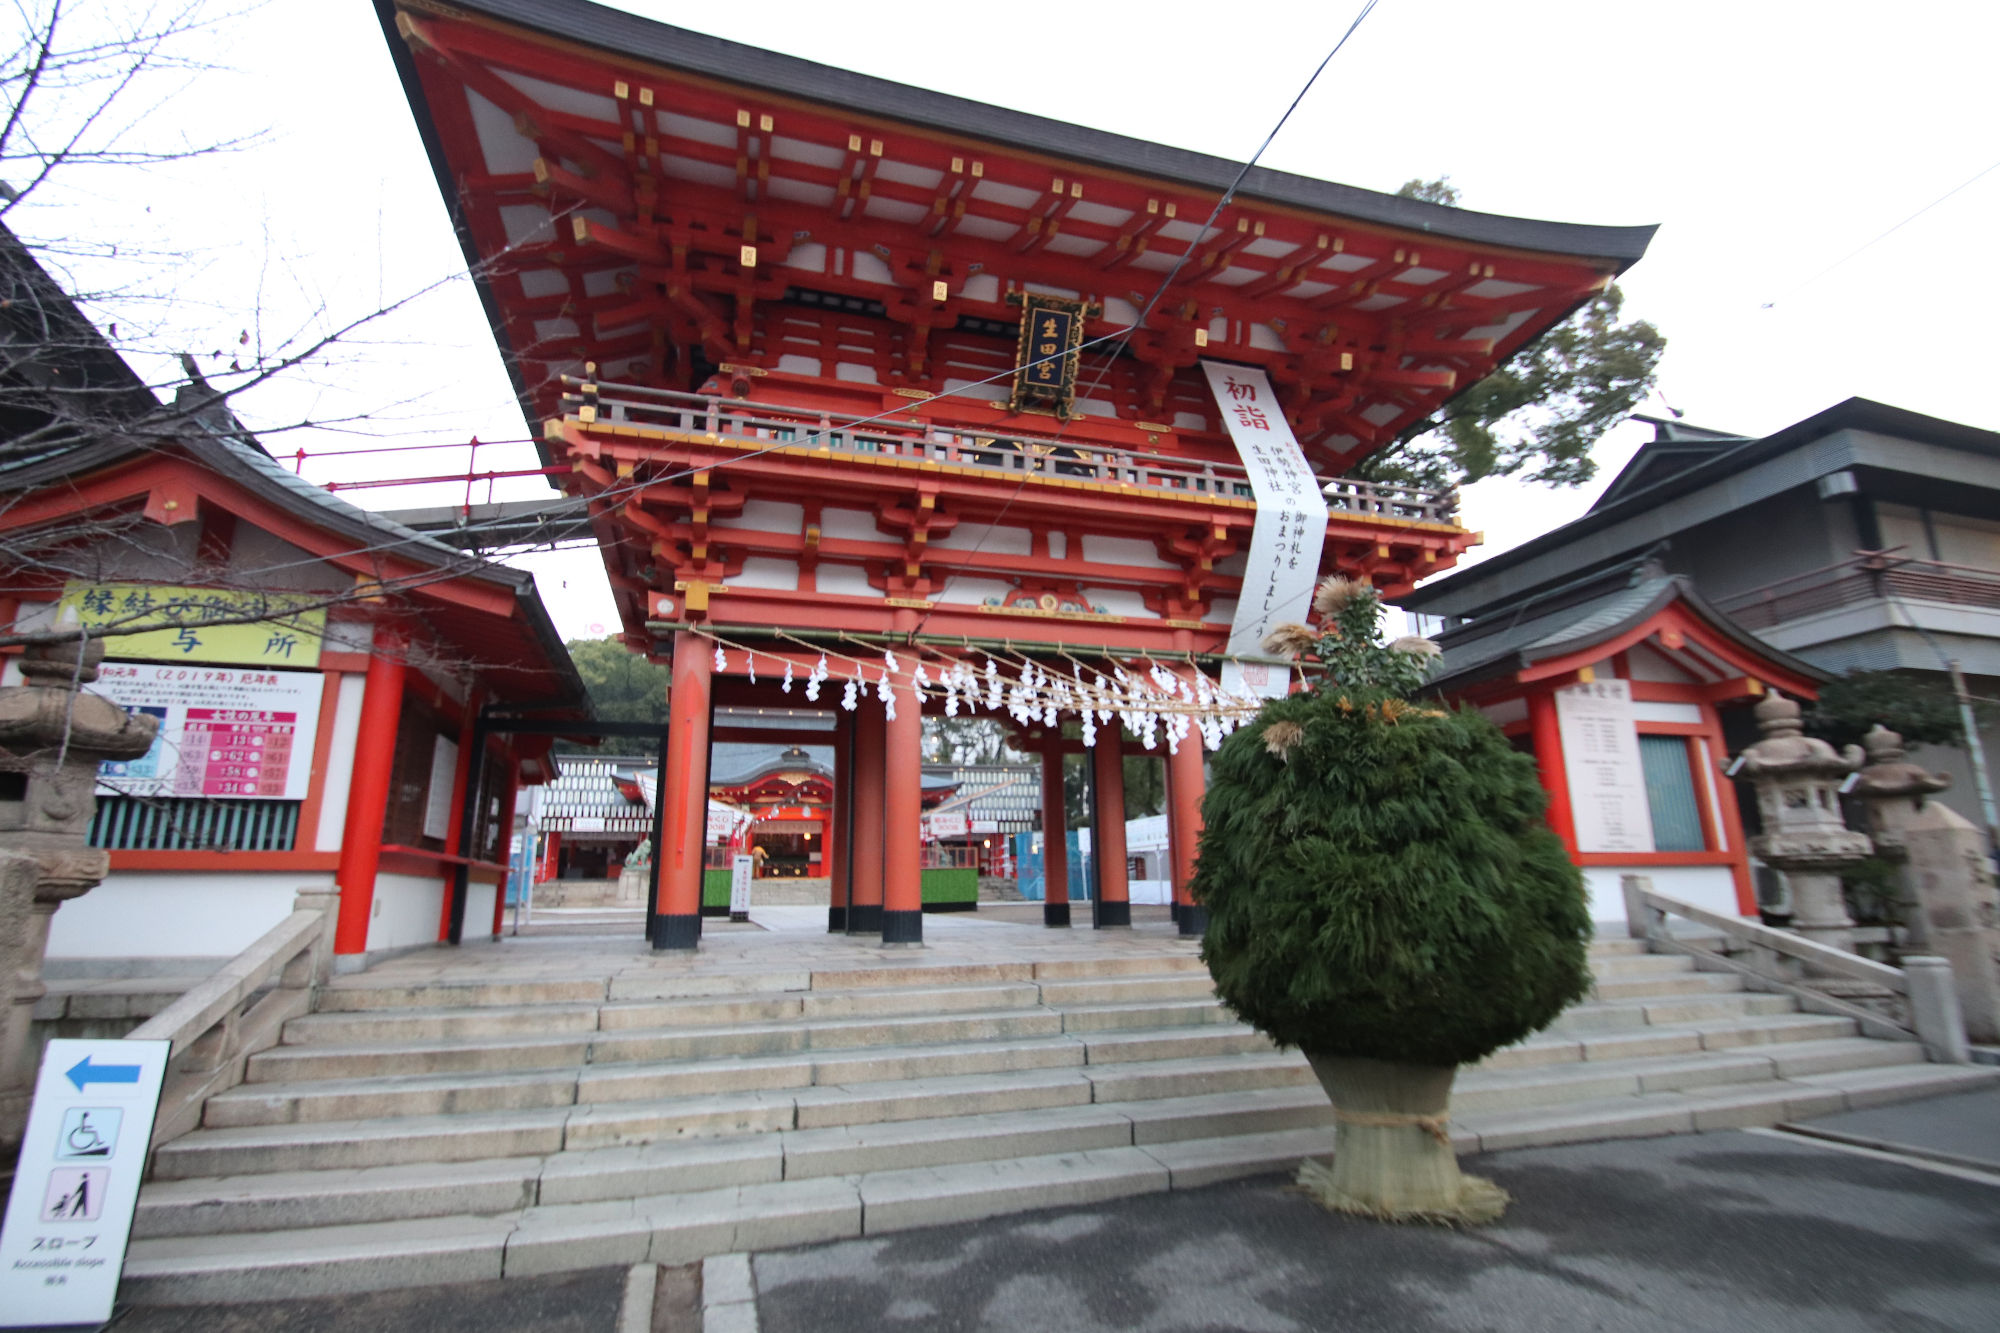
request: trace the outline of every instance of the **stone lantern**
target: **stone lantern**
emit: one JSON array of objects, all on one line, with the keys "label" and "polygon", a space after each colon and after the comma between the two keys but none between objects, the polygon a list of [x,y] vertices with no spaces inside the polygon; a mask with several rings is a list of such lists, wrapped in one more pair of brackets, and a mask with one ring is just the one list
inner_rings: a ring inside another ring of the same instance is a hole
[{"label": "stone lantern", "polygon": [[158,719],[131,715],[109,699],[80,691],[80,685],[94,681],[104,653],[102,642],[68,642],[31,647],[19,662],[26,685],[0,689],[0,989],[0,1145],[7,1145],[7,1161],[22,1132],[34,1083],[29,1040],[33,1007],[45,992],[41,972],[51,919],[58,906],[98,885],[108,871],[108,853],[86,845],[96,806],[94,790],[100,762],[140,758],[153,746]]},{"label": "stone lantern", "polygon": [[1863,763],[1863,752],[1854,745],[1839,753],[1826,742],[1803,735],[1798,703],[1773,692],[1754,709],[1763,737],[1742,752],[1740,770],[1756,788],[1764,833],[1751,841],[1751,851],[1785,876],[1793,907],[1792,929],[1816,941],[1852,953],[1854,923],[1846,909],[1839,871],[1868,857],[1873,849],[1869,837],[1846,828],[1840,806],[1840,787]]},{"label": "stone lantern", "polygon": [[1861,770],[1854,791],[1866,803],[1877,853],[1896,864],[1904,902],[1907,949],[1947,959],[1968,1036],[1976,1043],[2000,1043],[2000,900],[1983,830],[1943,804],[1927,798],[1949,786],[1949,775],[1935,774],[1907,760],[1901,736],[1878,725],[1863,738],[1869,764]]}]

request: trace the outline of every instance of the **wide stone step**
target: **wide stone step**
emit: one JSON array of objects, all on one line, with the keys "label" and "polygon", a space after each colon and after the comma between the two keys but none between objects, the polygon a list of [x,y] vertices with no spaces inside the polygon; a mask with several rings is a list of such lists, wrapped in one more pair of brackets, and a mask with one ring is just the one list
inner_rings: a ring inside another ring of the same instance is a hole
[{"label": "wide stone step", "polygon": [[1565,1011],[1549,1029],[1553,1032],[1597,1032],[1651,1026],[1682,1026],[1706,1021],[1778,1016],[1797,1013],[1797,1004],[1787,995],[1741,991],[1698,996],[1646,997],[1587,1001]]},{"label": "wide stone step", "polygon": [[1019,1011],[764,1024],[673,1030],[602,1031],[532,1038],[282,1046],[252,1058],[246,1080],[255,1083],[568,1068],[584,1065],[776,1055],[797,1052],[1015,1039],[1061,1035],[1062,1015],[1044,1008]]},{"label": "wide stone step", "polygon": [[[183,1303],[286,1298],[644,1262],[679,1264],[717,1253],[773,1248],[983,1218],[1036,1208],[1087,1205],[1133,1194],[1194,1187],[1230,1177],[1292,1170],[1300,1159],[1330,1151],[1332,1130],[1323,1122],[1227,1136],[1135,1141],[962,1162],[920,1163],[850,1174],[798,1177],[587,1202],[545,1202],[495,1213],[279,1229],[253,1238],[230,1232],[135,1239],[126,1265],[127,1295],[144,1303]],[[1984,1067],[1901,1066],[1857,1070],[1743,1087],[1658,1092],[1518,1111],[1467,1112],[1454,1121],[1453,1138],[1461,1152],[1739,1127],[1995,1083],[2000,1070]]]},{"label": "wide stone step", "polygon": [[1743,980],[1732,973],[1704,973],[1690,970],[1676,973],[1627,977],[1598,977],[1592,989],[1596,998],[1607,1000],[1630,998],[1695,996],[1743,992]]}]

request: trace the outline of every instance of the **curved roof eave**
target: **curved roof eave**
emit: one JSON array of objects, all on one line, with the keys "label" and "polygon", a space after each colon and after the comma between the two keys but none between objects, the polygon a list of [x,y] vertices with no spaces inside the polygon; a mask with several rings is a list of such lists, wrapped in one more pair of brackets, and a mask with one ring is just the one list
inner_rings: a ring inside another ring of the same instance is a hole
[{"label": "curved roof eave", "polygon": [[[623,58],[717,79],[783,91],[783,95],[1035,152],[1219,192],[1227,188],[1241,168],[1238,162],[923,89],[683,29],[582,0],[452,0],[441,12],[485,16]],[[1453,239],[1546,253],[1615,261],[1620,272],[1642,257],[1658,226],[1606,226],[1554,222],[1469,211],[1264,168],[1253,168],[1240,193],[1277,204]],[[376,0],[413,108],[421,106],[421,92],[394,26],[398,0]],[[417,0],[408,8],[433,8]]]}]

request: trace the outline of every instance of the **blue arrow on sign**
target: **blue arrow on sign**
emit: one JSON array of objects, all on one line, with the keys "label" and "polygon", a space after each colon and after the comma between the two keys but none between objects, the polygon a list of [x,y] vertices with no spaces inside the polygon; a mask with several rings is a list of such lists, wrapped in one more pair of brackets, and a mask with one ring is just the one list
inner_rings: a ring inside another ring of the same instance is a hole
[{"label": "blue arrow on sign", "polygon": [[141,1066],[131,1065],[93,1065],[88,1055],[67,1071],[66,1076],[80,1092],[91,1082],[108,1083],[138,1083]]}]

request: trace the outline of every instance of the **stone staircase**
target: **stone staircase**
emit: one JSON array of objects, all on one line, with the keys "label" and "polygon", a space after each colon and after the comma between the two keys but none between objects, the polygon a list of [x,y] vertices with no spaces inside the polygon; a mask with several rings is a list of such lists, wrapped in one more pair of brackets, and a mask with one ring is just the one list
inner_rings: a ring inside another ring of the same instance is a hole
[{"label": "stone staircase", "polygon": [[[1300,1056],[1279,1052],[1220,1007],[1192,950],[1164,947],[1154,953],[996,963],[631,974],[406,983],[376,973],[340,978],[249,1067],[248,1082],[208,1100],[203,1127],[161,1147],[140,1203],[126,1273],[128,1297],[162,1303],[273,1298],[699,1258],[1095,1201],[1285,1169],[1332,1146],[1331,1109]],[[1645,955],[1637,941],[1594,944],[1597,992],[1553,1028],[1459,1076],[1452,1133],[1462,1152],[1764,1124],[2000,1081],[2000,1068],[1927,1065],[1918,1045],[1859,1038],[1850,1020],[1801,1014],[1788,997],[1745,992],[1735,976],[1695,972],[1686,958]]]}]

